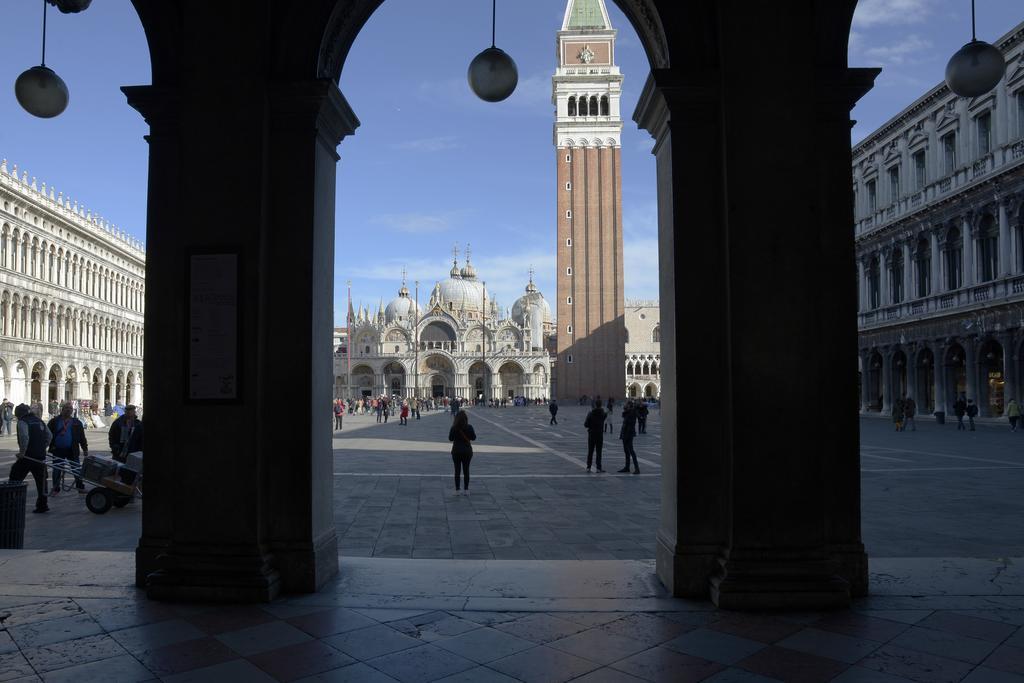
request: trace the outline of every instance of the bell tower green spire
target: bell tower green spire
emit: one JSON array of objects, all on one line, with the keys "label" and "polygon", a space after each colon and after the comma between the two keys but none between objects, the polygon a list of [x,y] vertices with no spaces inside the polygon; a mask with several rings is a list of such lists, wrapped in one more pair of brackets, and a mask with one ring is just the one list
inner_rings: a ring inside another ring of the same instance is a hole
[{"label": "bell tower green spire", "polygon": [[564,20],[562,30],[607,30],[612,28],[610,22],[604,0],[568,0],[568,3]]}]

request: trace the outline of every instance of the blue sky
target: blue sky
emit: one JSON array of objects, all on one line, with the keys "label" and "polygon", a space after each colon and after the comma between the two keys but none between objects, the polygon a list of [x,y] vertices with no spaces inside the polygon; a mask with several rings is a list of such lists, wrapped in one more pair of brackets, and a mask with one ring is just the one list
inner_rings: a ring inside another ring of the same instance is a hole
[{"label": "blue sky", "polygon": [[[447,276],[453,244],[472,243],[473,263],[503,306],[510,306],[525,284],[530,264],[537,269],[536,282],[554,300],[554,155],[551,138],[550,78],[555,65],[554,39],[564,12],[565,0],[499,0],[497,41],[518,63],[521,81],[514,96],[500,104],[477,101],[465,83],[466,66],[490,40],[490,4],[484,0],[388,0],[373,16],[354,46],[339,84],[363,125],[339,147],[335,292],[337,321],[344,322],[345,280],[353,280],[353,299],[374,306],[395,296],[403,266],[428,294],[434,280]],[[50,9],[47,63],[65,79],[72,93],[69,108],[60,118],[44,121],[24,114],[13,97],[13,83],[19,72],[38,62],[41,4],[35,0],[4,0],[0,18],[0,40],[5,56],[0,66],[0,118],[0,156],[144,240],[147,163],[146,127],[140,116],[126,105],[118,86],[149,83],[149,65],[143,32],[128,0],[96,0],[87,12],[67,16]],[[941,80],[946,60],[970,37],[968,0],[860,0],[849,50],[851,66],[883,66],[875,87],[855,109],[854,143]],[[614,26],[619,29],[618,60],[624,74],[623,193],[627,298],[657,298],[656,216],[652,140],[629,119],[649,68],[635,33],[612,2],[608,3]],[[977,0],[979,38],[992,41],[1024,19],[1024,4],[1019,0]]]}]

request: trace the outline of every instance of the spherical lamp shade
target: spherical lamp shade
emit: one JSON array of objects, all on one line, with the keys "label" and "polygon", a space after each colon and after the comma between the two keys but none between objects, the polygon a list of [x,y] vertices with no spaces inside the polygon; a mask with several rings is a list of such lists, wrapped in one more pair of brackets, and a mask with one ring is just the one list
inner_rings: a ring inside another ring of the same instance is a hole
[{"label": "spherical lamp shade", "polygon": [[1002,52],[992,45],[983,41],[972,40],[955,53],[948,62],[945,73],[945,80],[951,91],[960,96],[975,97],[982,95],[994,88],[1005,72],[1005,60]]},{"label": "spherical lamp shade", "polygon": [[52,70],[44,66],[34,66],[20,74],[15,83],[15,92],[17,100],[26,111],[35,116],[42,118],[52,118],[62,113],[67,106],[69,99],[69,91],[63,80]]},{"label": "spherical lamp shade", "polygon": [[515,63],[510,56],[500,49],[492,46],[479,53],[472,61],[469,67],[467,75],[470,87],[477,96],[488,102],[499,102],[510,96],[514,91],[518,82],[518,71]]}]

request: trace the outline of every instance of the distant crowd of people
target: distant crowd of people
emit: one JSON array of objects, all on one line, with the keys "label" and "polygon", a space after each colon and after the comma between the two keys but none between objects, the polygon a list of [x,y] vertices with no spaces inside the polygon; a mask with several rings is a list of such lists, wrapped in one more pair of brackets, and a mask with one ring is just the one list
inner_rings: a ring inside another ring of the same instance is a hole
[{"label": "distant crowd of people", "polygon": [[[891,411],[892,421],[897,432],[906,431],[909,426],[911,431],[916,431],[916,424],[917,406],[915,400],[911,397],[896,398],[893,403]],[[964,394],[960,394],[953,403],[953,413],[957,419],[957,431],[976,431],[975,420],[979,413],[978,405]],[[1008,419],[1011,430],[1015,432],[1021,420],[1021,408],[1015,398],[1011,398],[1006,406],[1005,414]],[[967,424],[963,421],[967,417]],[[878,400],[881,404],[882,397]]]}]

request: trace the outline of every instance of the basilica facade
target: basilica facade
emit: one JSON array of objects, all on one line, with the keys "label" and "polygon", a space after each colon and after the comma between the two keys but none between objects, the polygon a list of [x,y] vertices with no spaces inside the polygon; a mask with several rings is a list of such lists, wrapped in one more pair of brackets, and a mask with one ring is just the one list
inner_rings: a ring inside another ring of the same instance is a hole
[{"label": "basilica facade", "polygon": [[626,329],[625,356],[626,398],[659,399],[661,394],[661,327],[659,302],[655,300],[626,300],[625,305],[625,325]]},{"label": "basilica facade", "polygon": [[530,277],[523,294],[506,313],[489,293],[467,257],[462,269],[454,259],[448,278],[435,282],[423,307],[415,291],[411,293],[404,278],[397,297],[385,306],[382,301],[375,312],[361,305],[355,311],[349,306],[349,325],[343,334],[336,331],[334,361],[335,395],[338,399],[385,395],[403,397],[444,397],[474,400],[515,398],[542,399],[551,396],[551,360],[545,345],[546,336],[553,334],[553,321],[549,305]]},{"label": "basilica facade", "polygon": [[54,403],[66,400],[88,401],[102,409],[105,404],[142,404],[144,336],[143,332],[146,257],[143,245],[55,190],[4,161],[0,163],[0,385],[4,396],[15,403],[32,404],[44,416]]},{"label": "basilica facade", "polygon": [[1021,355],[1024,342],[1024,22],[993,44],[1002,49],[1008,66],[1004,77],[993,90],[977,98],[956,97],[943,83],[930,90],[852,149],[859,299],[860,410],[890,412],[895,399],[913,396],[920,412],[951,411],[957,397],[976,401],[982,416],[1001,416],[1011,398],[1021,399]]}]

